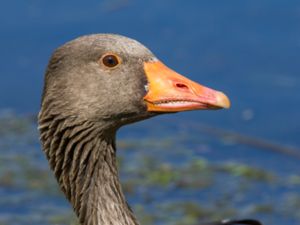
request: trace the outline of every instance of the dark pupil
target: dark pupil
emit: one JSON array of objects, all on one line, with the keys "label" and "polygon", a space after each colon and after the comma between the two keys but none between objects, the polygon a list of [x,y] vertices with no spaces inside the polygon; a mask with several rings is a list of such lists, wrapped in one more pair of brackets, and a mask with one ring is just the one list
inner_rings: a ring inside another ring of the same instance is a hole
[{"label": "dark pupil", "polygon": [[105,56],[103,59],[103,62],[105,66],[112,67],[116,66],[118,63],[118,61],[116,57],[112,55],[107,55],[109,56]]}]

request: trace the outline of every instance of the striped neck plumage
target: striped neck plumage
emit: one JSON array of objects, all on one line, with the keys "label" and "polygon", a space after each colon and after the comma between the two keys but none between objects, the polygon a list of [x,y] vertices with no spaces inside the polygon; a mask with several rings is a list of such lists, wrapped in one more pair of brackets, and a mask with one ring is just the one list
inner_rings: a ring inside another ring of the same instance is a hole
[{"label": "striped neck plumage", "polygon": [[63,192],[72,205],[82,225],[137,225],[138,223],[126,201],[120,185],[116,161],[115,138],[115,132],[103,131],[105,128],[98,123],[86,121],[79,121],[75,118],[43,117],[40,113],[39,122],[39,128],[41,136],[41,140],[45,154]]}]

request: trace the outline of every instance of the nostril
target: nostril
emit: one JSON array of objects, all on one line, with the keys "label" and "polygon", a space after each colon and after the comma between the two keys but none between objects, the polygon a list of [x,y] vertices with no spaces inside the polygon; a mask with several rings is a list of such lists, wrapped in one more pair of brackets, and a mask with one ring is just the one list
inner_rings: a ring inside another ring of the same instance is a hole
[{"label": "nostril", "polygon": [[188,86],[182,83],[176,83],[176,87],[182,89],[188,89]]}]

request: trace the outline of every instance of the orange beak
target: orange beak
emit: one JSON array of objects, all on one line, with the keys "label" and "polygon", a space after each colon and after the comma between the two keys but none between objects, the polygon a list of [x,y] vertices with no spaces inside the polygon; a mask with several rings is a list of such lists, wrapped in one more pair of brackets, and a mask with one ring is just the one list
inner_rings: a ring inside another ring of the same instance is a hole
[{"label": "orange beak", "polygon": [[230,102],[227,96],[221,92],[208,88],[190,80],[172,70],[159,61],[155,61],[153,62],[144,62],[144,68],[148,81],[147,93],[143,100],[146,102],[148,111],[161,112],[175,112],[192,110],[203,109],[213,109],[230,108]]}]

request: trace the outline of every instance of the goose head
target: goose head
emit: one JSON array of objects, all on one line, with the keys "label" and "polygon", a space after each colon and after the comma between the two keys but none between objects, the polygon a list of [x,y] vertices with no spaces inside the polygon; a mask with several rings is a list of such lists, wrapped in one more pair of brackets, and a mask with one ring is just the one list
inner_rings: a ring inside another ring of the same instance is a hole
[{"label": "goose head", "polygon": [[83,120],[103,122],[114,128],[164,113],[201,109],[211,109],[228,108],[230,104],[229,99],[221,92],[213,90],[190,80],[170,69],[154,56],[152,52],[140,43],[132,39],[120,35],[104,34],[95,34],[81,37],[67,43],[55,51],[49,63],[46,73],[42,105],[42,112],[63,117],[75,117]]},{"label": "goose head", "polygon": [[155,57],[152,52],[138,42],[123,36],[108,34],[97,34],[80,37],[61,46],[53,53],[47,68],[41,110],[39,116],[39,127],[42,146],[62,190],[72,205],[78,217],[81,224],[95,225],[124,224],[136,225],[138,223],[126,201],[119,181],[116,162],[115,133],[120,126],[148,118],[158,114],[200,109],[213,109],[228,108],[230,104],[229,99],[221,92],[210,89],[192,81],[170,69]]}]

